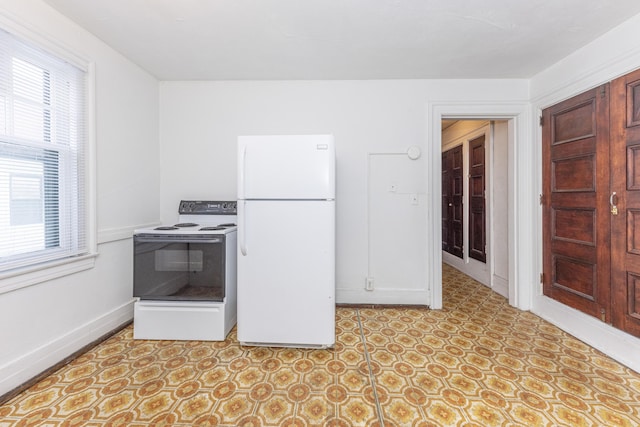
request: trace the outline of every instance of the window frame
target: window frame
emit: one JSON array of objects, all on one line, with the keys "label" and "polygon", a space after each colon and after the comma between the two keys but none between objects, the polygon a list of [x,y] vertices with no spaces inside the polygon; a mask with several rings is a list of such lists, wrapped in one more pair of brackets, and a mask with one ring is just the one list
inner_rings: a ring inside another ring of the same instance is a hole
[{"label": "window frame", "polygon": [[96,163],[95,154],[96,150],[95,85],[95,64],[81,56],[76,54],[68,47],[47,35],[34,30],[10,18],[0,15],[0,28],[16,37],[73,65],[85,73],[85,131],[86,137],[84,149],[84,174],[83,178],[84,194],[84,215],[80,220],[83,225],[86,241],[87,253],[82,255],[38,263],[0,272],[0,294],[45,282],[95,267],[95,259],[97,255],[96,198]]}]

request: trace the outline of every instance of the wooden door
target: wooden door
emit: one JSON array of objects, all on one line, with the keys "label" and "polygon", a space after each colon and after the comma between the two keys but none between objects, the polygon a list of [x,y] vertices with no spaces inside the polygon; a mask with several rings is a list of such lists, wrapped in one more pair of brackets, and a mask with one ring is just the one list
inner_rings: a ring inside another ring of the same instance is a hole
[{"label": "wooden door", "polygon": [[442,249],[458,257],[463,258],[463,184],[462,180],[463,172],[462,146],[458,146],[442,153]]},{"label": "wooden door", "polygon": [[609,84],[605,85],[543,110],[543,282],[544,294],[565,304],[608,322],[610,318],[610,223],[608,200],[609,194]]},{"label": "wooden door", "polygon": [[612,288],[613,322],[614,326],[634,335],[640,337],[640,70],[614,80],[611,85],[611,174],[612,182],[610,199],[611,203],[612,241]]},{"label": "wooden door", "polygon": [[469,141],[469,196],[470,200],[469,205],[469,219],[468,223],[469,229],[468,235],[469,241],[469,257],[473,258],[484,263],[486,262],[486,217],[485,194],[485,135],[482,135]]},{"label": "wooden door", "polygon": [[446,151],[442,153],[441,170],[442,173],[441,178],[441,184],[442,188],[441,192],[442,196],[441,206],[442,216],[441,232],[442,236],[442,251],[451,252],[451,236],[450,238],[451,228],[450,226],[452,214],[452,208],[449,201],[451,197],[451,187],[450,183],[451,177],[451,162],[450,151]]}]

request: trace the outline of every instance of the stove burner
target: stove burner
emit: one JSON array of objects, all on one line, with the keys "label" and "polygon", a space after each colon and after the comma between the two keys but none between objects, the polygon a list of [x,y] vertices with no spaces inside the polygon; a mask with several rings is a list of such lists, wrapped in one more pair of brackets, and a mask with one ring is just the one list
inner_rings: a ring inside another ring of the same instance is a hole
[{"label": "stove burner", "polygon": [[182,228],[185,227],[194,227],[199,225],[195,223],[177,223],[179,224],[175,224],[174,227]]},{"label": "stove burner", "polygon": [[155,230],[176,230],[179,228],[175,226],[158,226],[160,227],[156,227]]},{"label": "stove burner", "polygon": [[234,223],[226,223],[224,224],[220,224],[219,227],[232,227],[237,225]]},{"label": "stove burner", "polygon": [[199,229],[202,231],[209,231],[224,230],[225,228],[226,227],[216,226],[211,226],[209,227],[203,227]]}]

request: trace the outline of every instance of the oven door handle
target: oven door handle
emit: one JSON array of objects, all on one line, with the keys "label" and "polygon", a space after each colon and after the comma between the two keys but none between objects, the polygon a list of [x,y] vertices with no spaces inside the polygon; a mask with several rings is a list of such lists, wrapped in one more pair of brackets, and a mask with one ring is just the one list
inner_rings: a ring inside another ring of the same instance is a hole
[{"label": "oven door handle", "polygon": [[168,238],[143,237],[136,236],[135,238],[135,242],[140,243],[222,243],[222,238],[199,239],[179,238],[172,239]]}]

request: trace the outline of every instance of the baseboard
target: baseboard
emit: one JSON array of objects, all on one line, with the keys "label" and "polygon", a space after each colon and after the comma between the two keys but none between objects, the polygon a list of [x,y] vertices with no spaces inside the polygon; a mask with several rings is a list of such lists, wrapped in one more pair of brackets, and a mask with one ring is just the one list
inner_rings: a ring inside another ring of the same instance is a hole
[{"label": "baseboard", "polygon": [[446,251],[442,251],[442,261],[465,274],[471,277],[475,280],[484,285],[490,287],[490,275],[487,265],[471,258],[466,262],[462,259],[450,254]]},{"label": "baseboard", "polygon": [[508,280],[496,275],[493,275],[493,279],[491,289],[505,298],[509,298],[509,285]]},{"label": "baseboard", "polygon": [[635,371],[640,373],[640,340],[593,317],[544,296],[537,296],[534,301],[532,312],[568,333]]},{"label": "baseboard", "polygon": [[346,288],[336,288],[336,304],[355,304],[406,305],[411,305],[430,306],[430,294],[427,290],[375,289],[374,291],[358,290]]},{"label": "baseboard", "polygon": [[124,324],[131,321],[133,317],[133,299],[108,313],[59,337],[27,354],[0,367],[0,397],[19,387],[82,348]]},{"label": "baseboard", "polygon": [[343,303],[339,303],[335,305],[338,308],[366,309],[391,309],[389,308],[398,309],[407,309],[426,310],[430,310],[429,306],[412,304],[366,304],[356,303],[350,304]]}]

